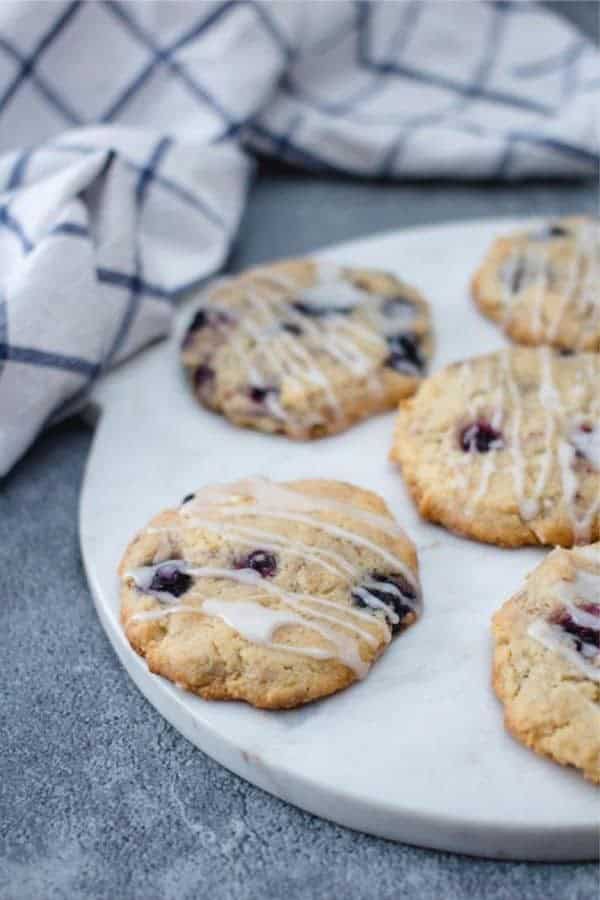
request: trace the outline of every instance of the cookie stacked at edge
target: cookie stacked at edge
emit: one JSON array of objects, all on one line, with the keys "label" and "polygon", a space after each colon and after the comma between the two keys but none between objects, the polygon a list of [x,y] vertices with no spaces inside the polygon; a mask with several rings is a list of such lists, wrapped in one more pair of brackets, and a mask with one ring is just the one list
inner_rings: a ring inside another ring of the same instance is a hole
[{"label": "cookie stacked at edge", "polygon": [[567,351],[600,351],[600,221],[587,217],[573,217],[558,220],[545,226],[499,238],[494,243],[473,279],[473,296],[480,310],[503,327],[507,335],[519,343],[536,345],[545,344]]},{"label": "cookie stacked at edge", "polygon": [[506,603],[494,617],[493,630],[495,641],[493,679],[495,691],[504,705],[506,726],[516,738],[537,752],[565,765],[576,766],[591,782],[600,782],[600,543],[570,551],[558,549],[550,553],[528,578],[524,589]]}]

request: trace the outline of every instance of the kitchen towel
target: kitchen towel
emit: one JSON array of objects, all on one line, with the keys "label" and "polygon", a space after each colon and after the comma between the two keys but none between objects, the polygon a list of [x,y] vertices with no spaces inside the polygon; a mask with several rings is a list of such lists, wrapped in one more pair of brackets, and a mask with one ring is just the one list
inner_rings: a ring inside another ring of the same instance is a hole
[{"label": "kitchen towel", "polygon": [[252,153],[260,152],[315,171],[387,178],[417,177],[508,178],[538,176],[592,177],[598,170],[600,55],[594,44],[546,8],[527,2],[322,2],[316,0],[285,2],[32,2],[3,2],[0,6],[0,475],[5,474],[44,426],[80,408],[101,373],[169,330],[176,299],[222,266],[238,227],[252,170]]}]

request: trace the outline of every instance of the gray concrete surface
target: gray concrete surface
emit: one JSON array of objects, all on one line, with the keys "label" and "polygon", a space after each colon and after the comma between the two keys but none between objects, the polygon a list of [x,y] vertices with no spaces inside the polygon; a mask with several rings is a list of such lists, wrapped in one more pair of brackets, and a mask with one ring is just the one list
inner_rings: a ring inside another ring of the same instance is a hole
[{"label": "gray concrete surface", "polygon": [[[598,869],[594,864],[566,865],[514,864],[478,860],[397,845],[346,830],[294,809],[238,779],[192,747],[150,707],[124,673],[98,623],[81,566],[77,538],[77,496],[93,434],[77,419],[46,434],[0,487],[0,900],[57,900],[63,898],[126,900],[249,900],[305,898],[491,900],[592,900],[598,896]],[[598,208],[597,184],[458,185],[453,183],[413,185],[362,184],[343,179],[321,180],[267,165],[253,192],[231,265],[233,269],[279,255],[305,252],[317,246],[389,228],[487,215],[552,214]],[[556,4],[591,30],[597,27],[597,4]]]}]

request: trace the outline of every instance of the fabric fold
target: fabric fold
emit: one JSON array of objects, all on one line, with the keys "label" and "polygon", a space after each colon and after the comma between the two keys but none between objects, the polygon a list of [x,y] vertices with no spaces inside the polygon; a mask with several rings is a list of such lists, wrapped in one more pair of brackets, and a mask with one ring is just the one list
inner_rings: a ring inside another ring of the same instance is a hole
[{"label": "fabric fold", "polygon": [[598,173],[600,58],[597,48],[567,23],[535,4],[470,2],[213,2],[159,3],[4,2],[0,8],[0,288],[0,475],[5,474],[46,424],[79,408],[102,373],[151,341],[168,333],[177,297],[222,267],[238,228],[253,168],[250,152],[261,152],[311,170],[377,177],[513,178],[531,175],[593,177]]}]

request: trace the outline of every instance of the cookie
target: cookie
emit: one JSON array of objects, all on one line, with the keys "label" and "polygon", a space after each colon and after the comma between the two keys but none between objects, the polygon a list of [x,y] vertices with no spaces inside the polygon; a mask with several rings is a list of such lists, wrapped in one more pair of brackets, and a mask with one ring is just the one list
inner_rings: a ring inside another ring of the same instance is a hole
[{"label": "cookie", "polygon": [[473,280],[473,296],[480,310],[487,316],[502,325],[507,335],[519,343],[531,345],[547,344],[568,351],[600,351],[600,221],[582,217],[572,217],[559,220],[543,227],[521,232],[496,240]]},{"label": "cookie", "polygon": [[235,424],[300,439],[313,438],[342,431],[360,419],[394,407],[400,399],[413,393],[424,373],[431,348],[428,306],[421,294],[392,275],[377,271],[348,268],[310,260],[294,260],[255,269],[211,287],[191,323],[182,344],[182,359],[197,399],[205,406],[224,415]]},{"label": "cookie", "polygon": [[403,475],[422,516],[470,538],[509,547],[534,544],[570,546],[600,539],[600,354],[582,354],[564,357],[547,347],[509,349],[451,365],[423,383],[417,395],[403,403],[397,421],[391,458],[400,464]]},{"label": "cookie", "polygon": [[493,682],[496,693],[504,705],[506,726],[516,738],[537,752],[562,764],[578,767],[589,780],[600,783],[600,543],[572,550],[558,549],[550,553],[529,577],[523,590],[507,602],[493,618],[493,631],[495,640]]},{"label": "cookie", "polygon": [[419,615],[421,600],[415,548],[392,517],[385,503],[376,494],[341,482],[313,480],[281,484],[253,478],[224,486],[209,487],[187,496],[178,508],[162,511],[128,546],[120,566],[122,623],[131,646],[146,659],[149,669],[208,699],[240,699],[261,708],[291,708],[335,692],[364,677],[395,634],[410,626]]}]

